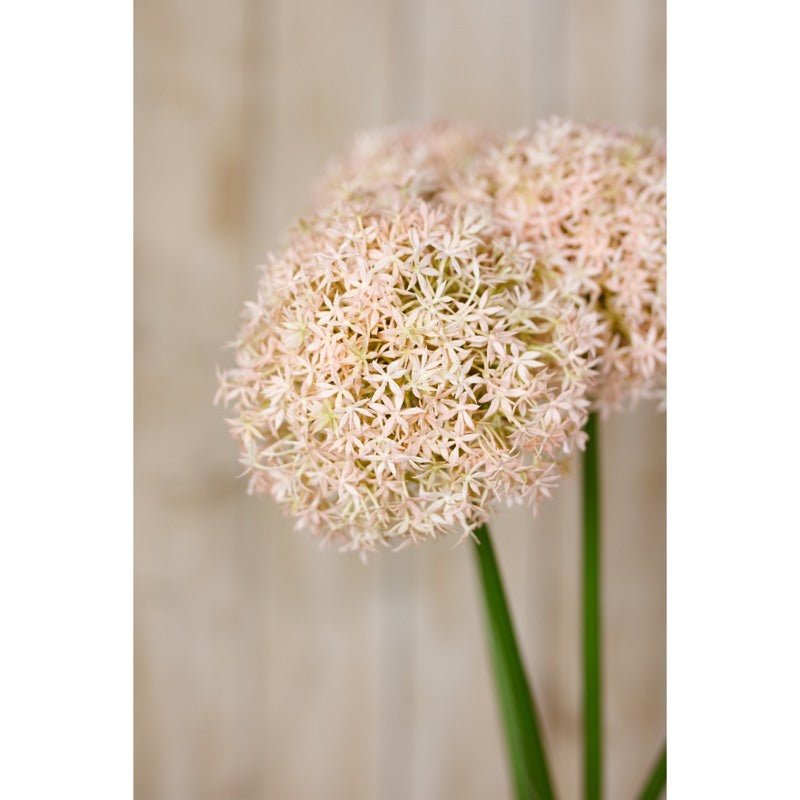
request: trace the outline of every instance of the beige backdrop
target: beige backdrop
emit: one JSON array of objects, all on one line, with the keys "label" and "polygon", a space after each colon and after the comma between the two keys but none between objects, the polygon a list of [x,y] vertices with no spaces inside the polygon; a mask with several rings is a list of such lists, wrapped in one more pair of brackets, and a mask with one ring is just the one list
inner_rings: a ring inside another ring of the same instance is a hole
[{"label": "beige backdrop", "polygon": [[[138,0],[135,7],[136,191],[135,361],[136,637],[136,790],[138,800],[224,800],[319,798],[460,800],[508,797],[509,787],[486,659],[470,549],[430,544],[411,552],[374,558],[367,567],[294,533],[270,501],[248,498],[220,409],[212,407],[216,365],[231,358],[221,346],[234,335],[241,303],[255,292],[256,266],[305,203],[310,184],[330,156],[359,128],[399,120],[458,116],[518,127],[554,110],[581,117],[663,126],[665,87],[664,0],[250,0]],[[606,729],[608,798],[631,798],[665,735],[665,419],[650,406],[610,420],[603,428]],[[561,797],[578,798],[580,784],[579,545],[577,480],[569,476],[537,520],[519,510],[492,525],[541,711]]]}]

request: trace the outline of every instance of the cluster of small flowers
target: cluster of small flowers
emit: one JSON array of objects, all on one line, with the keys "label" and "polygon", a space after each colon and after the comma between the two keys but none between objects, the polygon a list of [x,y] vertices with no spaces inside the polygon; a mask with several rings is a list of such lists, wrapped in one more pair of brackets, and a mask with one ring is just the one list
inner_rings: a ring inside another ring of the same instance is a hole
[{"label": "cluster of small flowers", "polygon": [[602,333],[599,317],[542,269],[526,243],[496,233],[490,216],[480,207],[457,210],[412,199],[384,207],[368,202],[322,213],[298,223],[286,253],[270,261],[237,343],[237,365],[222,376],[221,395],[237,409],[232,430],[241,443],[252,492],[270,492],[315,533],[350,549],[373,549],[378,543],[398,546],[448,533],[465,536],[500,504],[546,496],[562,458],[578,440],[586,418],[594,354]]},{"label": "cluster of small flowers", "polygon": [[447,192],[453,203],[487,203],[501,229],[530,244],[540,262],[580,283],[579,292],[605,317],[604,343],[600,355],[600,376],[594,394],[594,405],[605,413],[634,403],[642,397],[664,399],[666,348],[666,143],[657,136],[626,132],[605,126],[579,124],[557,118],[539,124],[533,131],[514,134],[488,148],[481,159],[474,159]]},{"label": "cluster of small flowers", "polygon": [[663,361],[663,155],[660,145],[608,130],[555,121],[511,138],[449,123],[369,133],[329,169],[313,214],[295,224],[286,252],[270,258],[236,344],[236,366],[221,374],[219,396],[236,409],[231,431],[240,442],[251,493],[271,493],[307,530],[346,549],[365,551],[384,544],[397,548],[450,533],[464,538],[501,504],[536,501],[549,493],[563,459],[584,442],[583,426],[592,403],[605,410],[649,391]]},{"label": "cluster of small flowers", "polygon": [[379,203],[393,203],[398,198],[438,201],[445,192],[456,189],[459,175],[479,160],[498,136],[474,125],[442,121],[428,124],[394,126],[366,131],[360,134],[345,154],[331,162],[315,192],[315,205],[319,208],[335,203],[370,199]]}]

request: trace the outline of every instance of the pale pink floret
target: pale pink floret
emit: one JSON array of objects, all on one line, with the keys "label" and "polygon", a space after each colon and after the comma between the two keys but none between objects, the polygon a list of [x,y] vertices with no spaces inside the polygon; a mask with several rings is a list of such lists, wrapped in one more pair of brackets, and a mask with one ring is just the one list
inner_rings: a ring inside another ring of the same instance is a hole
[{"label": "pale pink floret", "polygon": [[663,397],[666,368],[666,143],[656,135],[628,132],[604,126],[581,124],[554,118],[529,130],[508,136],[505,141],[489,149],[445,191],[445,199],[456,204],[487,203],[501,229],[528,243],[542,264],[578,283],[580,292],[603,316],[606,324],[600,364],[601,376],[594,399],[596,407],[605,412],[635,403],[641,397]]},{"label": "pale pink floret", "polygon": [[346,549],[367,550],[382,545],[397,547],[446,534],[464,537],[502,504],[536,500],[547,493],[566,454],[581,444],[594,372],[595,353],[603,335],[598,315],[586,306],[573,279],[544,267],[529,243],[497,230],[485,207],[459,208],[385,198],[337,205],[297,224],[286,252],[268,262],[256,302],[247,306],[245,322],[237,343],[236,366],[221,376],[220,396],[235,410],[231,431],[239,441],[252,492],[272,494],[306,528]]}]

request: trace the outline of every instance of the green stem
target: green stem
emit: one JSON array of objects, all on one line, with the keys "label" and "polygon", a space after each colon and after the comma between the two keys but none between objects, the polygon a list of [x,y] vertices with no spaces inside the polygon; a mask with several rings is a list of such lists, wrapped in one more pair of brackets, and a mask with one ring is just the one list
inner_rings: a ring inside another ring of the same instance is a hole
[{"label": "green stem", "polygon": [[491,542],[488,526],[482,525],[475,530],[476,544],[475,549],[485,609],[487,631],[496,687],[498,693],[517,800],[553,800],[554,796],[534,701],[526,676],[517,644],[501,578]]},{"label": "green stem", "polygon": [[591,413],[585,430],[589,436],[583,458],[583,635],[584,721],[584,793],[586,800],[599,800],[602,796],[602,724],[601,695],[601,656],[600,649],[601,629],[600,606],[600,509],[598,465],[598,421],[595,413]]},{"label": "green stem", "polygon": [[646,783],[638,796],[638,800],[657,800],[660,796],[665,786],[667,777],[667,755],[666,744],[664,744],[661,752],[651,771]]}]

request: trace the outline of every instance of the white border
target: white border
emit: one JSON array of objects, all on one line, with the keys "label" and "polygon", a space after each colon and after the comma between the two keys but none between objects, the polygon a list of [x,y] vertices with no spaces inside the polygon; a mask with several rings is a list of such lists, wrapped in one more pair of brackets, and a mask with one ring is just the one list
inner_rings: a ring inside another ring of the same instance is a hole
[{"label": "white border", "polygon": [[0,216],[2,231],[0,297],[2,502],[0,506],[0,672],[0,798],[124,798],[132,795],[132,9],[128,3],[96,2],[4,4],[0,26],[0,74],[3,120],[0,132]]},{"label": "white border", "polygon": [[797,242],[800,219],[800,133],[796,98],[800,65],[795,6],[770,0],[753,4],[675,2],[668,5],[668,133],[669,407],[668,430],[668,786],[672,798],[784,798],[796,794],[800,666],[797,619],[800,578],[798,455],[798,322],[800,318],[800,259]]}]

